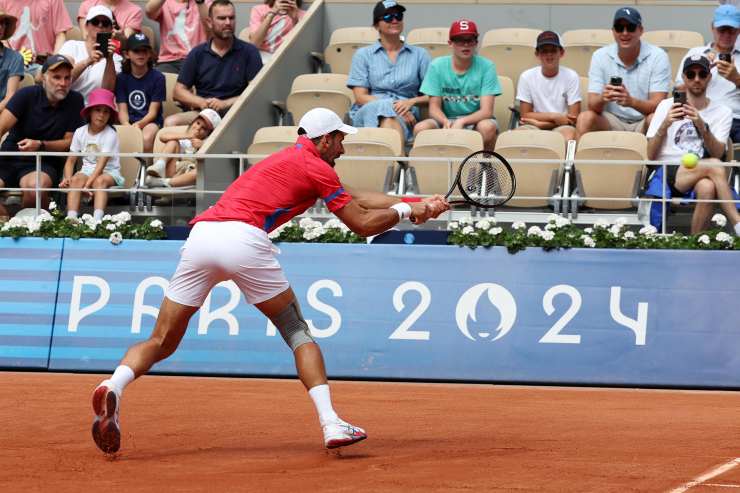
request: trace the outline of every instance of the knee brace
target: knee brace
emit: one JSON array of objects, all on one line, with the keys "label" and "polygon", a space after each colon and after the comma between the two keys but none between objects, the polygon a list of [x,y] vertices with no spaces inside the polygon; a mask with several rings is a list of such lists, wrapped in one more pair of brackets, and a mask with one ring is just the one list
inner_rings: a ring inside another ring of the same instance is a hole
[{"label": "knee brace", "polygon": [[307,343],[315,342],[310,333],[309,328],[303,317],[298,304],[295,299],[279,313],[270,319],[278,329],[281,335],[293,352],[300,346]]}]

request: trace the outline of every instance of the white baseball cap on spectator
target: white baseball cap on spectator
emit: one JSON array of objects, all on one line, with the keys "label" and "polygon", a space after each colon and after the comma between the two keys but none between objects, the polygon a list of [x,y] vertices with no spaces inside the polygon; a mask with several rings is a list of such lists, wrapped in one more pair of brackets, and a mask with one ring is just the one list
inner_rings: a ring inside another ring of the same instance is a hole
[{"label": "white baseball cap on spectator", "polygon": [[103,5],[96,5],[91,7],[86,16],[85,20],[88,22],[97,17],[102,16],[108,18],[113,23],[113,14],[111,10],[107,7]]},{"label": "white baseball cap on spectator", "polygon": [[338,130],[346,134],[355,134],[358,132],[357,128],[345,124],[337,114],[326,108],[319,107],[308,111],[300,120],[298,124],[299,128],[299,135],[302,131],[310,139],[316,138]]},{"label": "white baseball cap on spectator", "polygon": [[217,126],[218,126],[221,121],[221,117],[215,110],[208,108],[201,110],[197,117],[202,118],[210,127],[211,132]]}]

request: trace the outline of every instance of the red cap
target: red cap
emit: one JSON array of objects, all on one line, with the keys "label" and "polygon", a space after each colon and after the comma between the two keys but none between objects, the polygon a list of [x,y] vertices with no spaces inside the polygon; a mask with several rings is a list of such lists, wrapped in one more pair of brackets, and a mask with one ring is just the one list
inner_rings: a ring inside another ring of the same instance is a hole
[{"label": "red cap", "polygon": [[453,22],[450,28],[449,33],[449,38],[450,40],[456,37],[467,35],[478,36],[478,31],[475,22],[466,19],[462,19]]}]

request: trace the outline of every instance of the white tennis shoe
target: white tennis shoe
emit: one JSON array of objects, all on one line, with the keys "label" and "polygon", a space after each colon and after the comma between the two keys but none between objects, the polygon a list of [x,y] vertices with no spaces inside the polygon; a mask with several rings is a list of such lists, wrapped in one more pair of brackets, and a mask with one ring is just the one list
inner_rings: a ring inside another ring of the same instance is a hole
[{"label": "white tennis shoe", "polygon": [[368,438],[366,432],[361,428],[352,425],[338,418],[335,420],[327,423],[322,426],[326,448],[331,449],[350,445]]},{"label": "white tennis shoe", "polygon": [[92,398],[92,404],[95,415],[95,419],[92,427],[92,436],[94,441],[100,450],[107,454],[112,454],[119,450],[121,437],[119,421],[119,414],[120,396],[110,380],[105,380],[94,390]]}]

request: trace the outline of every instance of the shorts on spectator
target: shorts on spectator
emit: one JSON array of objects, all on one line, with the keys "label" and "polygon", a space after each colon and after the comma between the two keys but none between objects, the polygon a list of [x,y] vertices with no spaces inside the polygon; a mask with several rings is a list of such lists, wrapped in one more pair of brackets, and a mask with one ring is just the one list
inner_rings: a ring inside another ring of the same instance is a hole
[{"label": "shorts on spectator", "polygon": [[181,251],[181,259],[166,291],[166,297],[177,303],[194,307],[200,307],[213,287],[220,282],[232,280],[243,293],[248,303],[255,304],[271,299],[290,287],[275,254],[280,251],[272,244],[265,231],[240,221],[230,221],[218,222],[204,221],[196,223]]},{"label": "shorts on spectator", "polygon": [[155,68],[163,73],[170,73],[179,74],[181,69],[184,62],[184,58],[180,60],[174,60],[165,62],[157,63]]},{"label": "shorts on spectator", "polygon": [[176,168],[174,176],[178,176],[186,174],[186,173],[196,171],[197,165],[195,161],[191,160],[177,160],[176,163]]},{"label": "shorts on spectator", "polygon": [[[9,188],[17,188],[21,179],[26,175],[36,171],[36,164],[24,162],[20,163],[13,163],[8,161],[10,157],[5,160],[0,161],[0,179],[4,183],[4,187]],[[47,174],[51,179],[52,185],[55,186],[59,183],[59,172],[57,166],[42,161],[40,168],[42,173]]]},{"label": "shorts on spectator", "polygon": [[[102,174],[107,174],[113,178],[116,186],[123,187],[125,180],[119,171],[112,172],[104,169]],[[84,174],[88,177],[92,175],[95,169],[95,165],[83,165],[80,171],[80,173]]]},{"label": "shorts on spectator", "polygon": [[[477,124],[469,124],[464,127],[465,129],[470,130],[475,130],[475,128]],[[442,128],[442,127],[439,122],[433,119],[429,119],[435,123],[437,129]],[[499,127],[497,121],[495,117],[491,118],[490,119],[496,127],[498,129]],[[454,123],[458,118],[449,118],[450,123]]]},{"label": "shorts on spectator", "polygon": [[[526,125],[521,125],[515,128],[519,129],[534,130],[540,130],[537,126],[529,124],[524,124]],[[549,130],[554,131],[558,131],[562,129],[571,129],[575,130],[575,127],[572,125],[562,125]]]},{"label": "shorts on spectator", "polygon": [[601,114],[607,119],[610,125],[612,131],[626,131],[643,133],[643,129],[645,121],[644,118],[634,122],[623,120],[614,114],[607,111],[605,111]]}]

